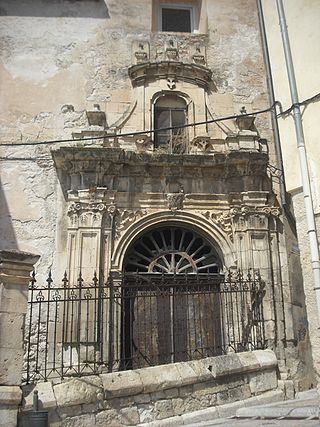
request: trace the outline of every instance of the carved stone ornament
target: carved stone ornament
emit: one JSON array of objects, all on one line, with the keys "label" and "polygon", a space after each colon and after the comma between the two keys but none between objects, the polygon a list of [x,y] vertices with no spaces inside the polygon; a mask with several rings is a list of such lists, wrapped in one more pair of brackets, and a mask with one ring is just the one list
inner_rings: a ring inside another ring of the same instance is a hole
[{"label": "carved stone ornament", "polygon": [[228,236],[231,240],[233,240],[233,236],[232,223],[230,213],[226,213],[207,211],[201,211],[200,213],[208,220],[212,223],[216,225],[224,231]]},{"label": "carved stone ornament", "polygon": [[173,77],[168,77],[167,80],[167,84],[168,88],[172,90],[176,88],[176,79]]},{"label": "carved stone ornament", "polygon": [[115,236],[117,240],[129,226],[140,219],[141,217],[145,216],[147,212],[144,210],[133,210],[126,209],[122,210],[117,210],[115,216]]},{"label": "carved stone ornament", "polygon": [[84,211],[101,212],[105,210],[107,206],[103,203],[98,202],[98,203],[93,202],[91,203],[73,203],[69,206],[68,213],[80,213],[80,211]]},{"label": "carved stone ornament", "polygon": [[147,53],[141,50],[140,51],[136,51],[135,54],[136,60],[137,58],[137,63],[142,63],[147,61],[148,57]]},{"label": "carved stone ornament", "polygon": [[212,145],[212,141],[210,137],[206,136],[196,136],[191,142],[191,151],[195,151],[206,152],[210,151],[210,149]]},{"label": "carved stone ornament", "polygon": [[165,49],[166,59],[170,61],[174,61],[178,60],[179,56],[177,42],[173,40],[169,40],[167,44]]},{"label": "carved stone ornament", "polygon": [[103,218],[104,213],[106,209],[106,204],[99,202],[91,202],[87,203],[81,202],[73,202],[69,205],[68,212],[70,226],[73,227],[85,226],[86,227],[95,227],[100,226]]},{"label": "carved stone ornament", "polygon": [[165,60],[160,62],[149,62],[141,64],[137,64],[130,67],[128,71],[129,76],[134,87],[143,84],[147,84],[148,82],[166,78],[166,76],[174,76],[177,80],[189,83],[208,90],[210,82],[212,82],[212,71],[204,66],[193,63],[184,63],[178,60],[174,61]]},{"label": "carved stone ornament", "polygon": [[149,61],[150,51],[149,43],[146,41],[134,41],[132,46],[133,62],[136,64],[140,64]]},{"label": "carved stone ornament", "polygon": [[69,198],[68,214],[70,227],[76,228],[80,226],[91,227],[95,227],[100,226],[107,207],[106,203],[103,201],[106,188],[97,188],[95,187],[91,189],[81,190],[74,192],[69,192],[68,196]]},{"label": "carved stone ornament", "polygon": [[148,149],[148,148],[151,144],[151,140],[150,136],[141,134],[143,135],[137,135],[134,140],[135,140],[136,147],[139,152],[144,151]]},{"label": "carved stone ornament", "polygon": [[193,62],[199,65],[205,65],[206,61],[205,59],[204,48],[199,45],[198,44],[195,48],[195,50],[192,56]]},{"label": "carved stone ornament", "polygon": [[166,196],[168,203],[168,207],[173,213],[177,211],[178,210],[182,210],[183,208],[183,204],[185,196],[184,192],[182,190],[178,193],[167,193]]},{"label": "carved stone ornament", "polygon": [[267,216],[272,216],[277,217],[281,214],[280,208],[276,207],[268,206],[250,206],[244,205],[240,207],[234,207],[230,209],[231,216],[234,217],[241,216],[254,215],[263,214]]},{"label": "carved stone ornament", "polygon": [[115,204],[113,202],[108,208],[107,210],[110,216],[114,216],[116,214],[117,210],[117,208]]}]

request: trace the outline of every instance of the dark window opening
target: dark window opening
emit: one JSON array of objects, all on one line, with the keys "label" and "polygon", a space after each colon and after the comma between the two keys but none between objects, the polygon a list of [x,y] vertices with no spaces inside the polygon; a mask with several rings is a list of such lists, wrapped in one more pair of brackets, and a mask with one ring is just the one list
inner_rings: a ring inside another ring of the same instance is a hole
[{"label": "dark window opening", "polygon": [[[187,124],[187,111],[185,101],[176,96],[167,96],[159,99],[155,105],[154,110],[154,125],[155,129],[159,129],[159,131],[155,132],[155,148],[166,151],[170,153],[181,154],[186,152],[187,148],[187,133],[186,128],[182,127]],[[166,129],[172,127],[176,129]]]},{"label": "dark window opening", "polygon": [[166,8],[162,7],[162,17],[161,15],[162,22],[162,31],[175,32],[192,32],[191,19],[191,9],[184,9],[180,8],[178,9],[170,8]]}]

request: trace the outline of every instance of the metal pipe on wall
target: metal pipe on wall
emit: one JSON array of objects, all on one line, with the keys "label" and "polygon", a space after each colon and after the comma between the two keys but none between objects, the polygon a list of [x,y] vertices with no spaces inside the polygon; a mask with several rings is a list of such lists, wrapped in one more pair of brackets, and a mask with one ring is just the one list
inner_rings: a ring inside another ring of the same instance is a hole
[{"label": "metal pipe on wall", "polygon": [[[275,99],[271,68],[270,61],[269,51],[267,41],[263,11],[261,0],[257,0],[257,7],[259,23],[262,46],[262,50],[266,72],[266,80],[268,91],[270,105],[275,105]],[[280,192],[281,202],[284,207],[287,206],[286,197],[286,193],[285,178],[284,174],[282,152],[281,148],[279,130],[277,118],[277,113],[274,107],[271,111],[271,118],[274,138],[276,155],[281,176],[280,177]]]},{"label": "metal pipe on wall", "polygon": [[276,0],[277,7],[283,45],[289,84],[293,109],[293,115],[295,127],[302,183],[304,198],[307,224],[310,247],[311,261],[314,279],[314,287],[316,296],[316,300],[318,320],[318,326],[320,329],[320,265],[318,241],[317,237],[315,219],[313,208],[310,179],[305,144],[301,113],[299,102],[293,63],[288,33],[283,4],[282,0]]}]

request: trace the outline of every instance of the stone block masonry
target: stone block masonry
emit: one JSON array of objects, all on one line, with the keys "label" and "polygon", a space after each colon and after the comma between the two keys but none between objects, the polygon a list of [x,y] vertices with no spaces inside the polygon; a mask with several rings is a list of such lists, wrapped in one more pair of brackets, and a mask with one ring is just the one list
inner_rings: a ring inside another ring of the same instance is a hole
[{"label": "stone block masonry", "polygon": [[18,407],[21,401],[22,395],[20,387],[22,378],[23,356],[23,332],[25,315],[27,311],[27,299],[28,287],[30,279],[30,273],[39,256],[28,253],[16,251],[8,251],[2,250],[0,253],[0,427],[15,427],[17,424],[17,417]]},{"label": "stone block masonry", "polygon": [[270,350],[258,350],[251,352],[211,357],[189,362],[179,362],[168,365],[151,367],[128,371],[105,373],[78,378],[66,379],[58,384],[49,382],[23,387],[23,411],[31,408],[33,391],[37,389],[42,407],[49,411],[50,427],[93,426],[115,426],[156,425],[162,422],[179,422],[191,412],[212,408],[214,418],[236,410],[245,404],[250,405],[260,402],[283,398],[283,393],[278,390],[277,370],[278,364],[275,354]]}]

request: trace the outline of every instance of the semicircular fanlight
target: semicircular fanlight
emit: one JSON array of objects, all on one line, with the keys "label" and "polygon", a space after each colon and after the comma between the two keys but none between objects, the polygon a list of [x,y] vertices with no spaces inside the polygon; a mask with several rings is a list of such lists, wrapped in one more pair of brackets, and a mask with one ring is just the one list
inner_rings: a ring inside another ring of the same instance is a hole
[{"label": "semicircular fanlight", "polygon": [[143,236],[135,242],[129,251],[125,267],[126,272],[170,274],[214,273],[220,272],[221,264],[220,260],[215,250],[204,238],[190,230],[173,226],[169,226],[153,230]]}]

